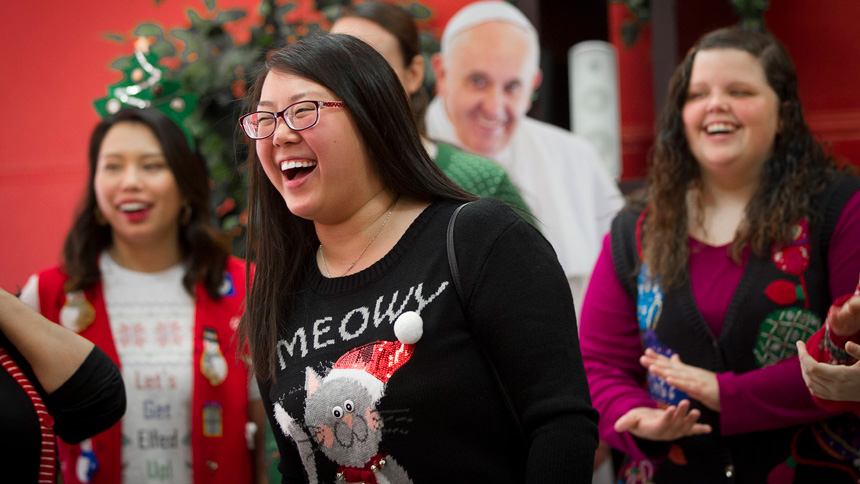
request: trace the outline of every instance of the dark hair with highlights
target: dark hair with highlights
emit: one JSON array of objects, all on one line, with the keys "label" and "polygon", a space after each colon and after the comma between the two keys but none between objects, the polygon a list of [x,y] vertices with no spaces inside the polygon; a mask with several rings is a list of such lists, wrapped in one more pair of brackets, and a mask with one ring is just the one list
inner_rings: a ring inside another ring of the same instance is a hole
[{"label": "dark hair with highlights", "polygon": [[182,129],[164,114],[155,109],[131,109],[123,110],[101,121],[93,130],[89,146],[89,172],[86,193],[78,208],[78,212],[63,248],[64,268],[70,277],[64,290],[69,291],[89,288],[98,283],[101,277],[98,261],[99,255],[112,244],[112,228],[106,224],[100,224],[96,217],[97,205],[94,183],[102,143],[109,130],[120,123],[139,123],[147,127],[160,143],[162,151],[180,192],[190,207],[190,220],[179,222],[179,243],[186,261],[186,270],[183,280],[183,284],[188,293],[195,297],[195,283],[202,282],[209,296],[216,300],[220,299],[219,289],[223,281],[223,276],[229,254],[229,244],[225,236],[211,225],[209,204],[210,190],[208,171],[203,158],[191,150]]},{"label": "dark hair with highlights", "polygon": [[[404,67],[410,66],[415,56],[421,55],[421,49],[418,30],[412,16],[400,6],[390,3],[379,1],[370,1],[362,3],[345,6],[339,18],[358,18],[370,21],[381,27],[396,39],[401,53]],[[424,116],[429,104],[429,97],[422,85],[415,93],[409,94],[410,103],[418,128],[423,135],[426,131],[424,124]]]},{"label": "dark hair with highlights", "polygon": [[[446,177],[429,157],[422,144],[400,81],[385,59],[367,44],[352,36],[339,34],[319,34],[304,38],[271,53],[263,69],[246,98],[246,111],[256,109],[266,76],[272,71],[301,77],[327,88],[345,103],[345,109],[354,122],[367,152],[369,162],[384,186],[396,194],[427,202],[446,200],[466,201],[476,199]],[[251,142],[248,155],[249,181],[247,246],[248,260],[256,263],[253,285],[249,287],[246,307],[239,328],[240,345],[248,342],[257,377],[264,381],[274,378],[279,323],[288,322],[292,299],[315,262],[315,252],[319,244],[312,221],[293,215],[288,209],[281,195],[269,181],[258,158],[255,143]]]},{"label": "dark hair with highlights", "polygon": [[667,98],[658,121],[657,137],[644,196],[648,212],[644,226],[644,258],[654,274],[659,275],[665,287],[669,288],[677,284],[686,272],[688,259],[688,215],[686,197],[689,188],[701,187],[701,173],[697,162],[690,150],[686,136],[682,113],[686,102],[693,63],[698,52],[715,49],[735,49],[750,53],[761,63],[768,83],[777,95],[779,104],[779,129],[773,142],[772,156],[765,162],[758,188],[746,208],[745,219],[739,227],[730,249],[733,260],[740,262],[743,249],[748,246],[759,256],[767,254],[774,243],[785,243],[791,240],[790,228],[801,219],[813,215],[810,209],[812,200],[823,191],[836,169],[834,160],[813,137],[803,117],[801,104],[798,96],[796,72],[786,49],[770,35],[732,27],[719,29],[704,35],[688,53],[676,69],[670,81]]}]

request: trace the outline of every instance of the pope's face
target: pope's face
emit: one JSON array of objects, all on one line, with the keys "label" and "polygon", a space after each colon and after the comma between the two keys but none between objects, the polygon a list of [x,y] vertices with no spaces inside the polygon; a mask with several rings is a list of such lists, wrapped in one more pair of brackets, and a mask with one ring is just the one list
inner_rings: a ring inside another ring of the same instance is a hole
[{"label": "pope's face", "polygon": [[532,93],[540,81],[540,73],[537,67],[537,50],[525,30],[505,22],[486,22],[466,30],[455,37],[448,51],[433,64],[436,71],[438,95],[442,96],[447,113],[453,124],[458,138],[467,150],[491,157],[507,146],[519,123],[530,107]]}]

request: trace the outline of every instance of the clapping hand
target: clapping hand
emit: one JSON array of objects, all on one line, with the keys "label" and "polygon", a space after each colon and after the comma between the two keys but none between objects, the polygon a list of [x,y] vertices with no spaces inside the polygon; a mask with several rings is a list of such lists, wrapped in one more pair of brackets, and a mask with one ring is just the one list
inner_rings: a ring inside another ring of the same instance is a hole
[{"label": "clapping hand", "polygon": [[[816,361],[808,352],[804,341],[798,341],[797,345],[803,378],[812,395],[821,399],[839,401],[860,401],[860,361],[852,365],[833,365]],[[849,341],[845,347],[846,351],[855,358],[860,359],[860,345]]]},{"label": "clapping hand", "polygon": [[860,295],[856,294],[849,299],[839,308],[831,308],[828,314],[827,321],[831,331],[838,336],[847,337],[851,336],[860,331]]},{"label": "clapping hand", "polygon": [[708,408],[717,412],[721,411],[718,382],[715,373],[682,363],[679,356],[675,354],[670,358],[659,354],[651,349],[646,349],[645,354],[640,357],[640,364],[656,376],[665,379],[668,384],[686,393],[691,397],[699,401]]},{"label": "clapping hand", "polygon": [[712,429],[710,425],[696,422],[702,413],[697,409],[691,409],[689,400],[683,400],[676,406],[670,406],[665,409],[642,407],[632,409],[616,421],[614,428],[617,433],[628,431],[639,438],[657,441],[671,441],[687,436],[710,433]]}]

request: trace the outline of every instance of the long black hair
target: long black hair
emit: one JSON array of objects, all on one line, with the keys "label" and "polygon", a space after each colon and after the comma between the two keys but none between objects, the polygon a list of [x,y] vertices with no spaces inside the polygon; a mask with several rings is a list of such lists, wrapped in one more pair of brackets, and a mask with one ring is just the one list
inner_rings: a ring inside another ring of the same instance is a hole
[{"label": "long black hair", "polygon": [[98,221],[94,181],[102,143],[109,130],[120,123],[140,123],[147,127],[157,139],[182,196],[187,200],[191,216],[179,223],[179,243],[187,264],[183,285],[190,295],[195,296],[194,285],[199,282],[203,283],[209,296],[217,300],[229,252],[228,243],[224,235],[211,225],[209,203],[210,189],[208,171],[203,158],[191,150],[182,129],[164,114],[155,109],[139,109],[132,108],[123,110],[101,121],[93,130],[89,145],[89,171],[86,193],[78,208],[78,213],[66,238],[63,251],[64,269],[69,276],[65,291],[71,291],[92,287],[100,280],[101,274],[98,264],[99,255],[112,244],[112,227]]},{"label": "long black hair", "polygon": [[[367,44],[349,35],[319,34],[299,40],[271,54],[245,100],[247,110],[254,110],[259,102],[264,79],[270,71],[295,75],[324,86],[341,99],[357,127],[372,167],[384,186],[395,194],[426,202],[445,200],[474,200],[474,196],[463,190],[443,174],[424,149],[402,86],[395,73],[382,56]],[[257,156],[255,143],[251,142],[249,152],[249,186],[247,246],[249,261],[256,263],[256,271],[248,293],[246,308],[240,326],[240,342],[249,344],[256,374],[262,381],[274,378],[278,324],[289,320],[290,304],[313,264],[319,242],[312,221],[300,218],[289,211],[281,195],[269,181]]]}]

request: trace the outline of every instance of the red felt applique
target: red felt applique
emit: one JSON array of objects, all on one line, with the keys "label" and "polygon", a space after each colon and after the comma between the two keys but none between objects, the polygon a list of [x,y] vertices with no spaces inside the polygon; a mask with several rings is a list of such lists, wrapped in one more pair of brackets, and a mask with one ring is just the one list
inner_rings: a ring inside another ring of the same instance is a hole
[{"label": "red felt applique", "polygon": [[765,291],[765,293],[770,300],[781,305],[787,305],[795,303],[796,301],[804,299],[803,291],[801,287],[790,281],[784,280],[777,280],[769,284]]},{"label": "red felt applique", "polygon": [[811,246],[809,235],[808,224],[806,220],[802,220],[792,228],[792,242],[780,248],[775,248],[772,255],[772,259],[776,266],[784,272],[794,275],[800,275],[808,268],[811,251]]},{"label": "red felt applique", "polygon": [[805,271],[809,264],[809,251],[808,244],[794,246],[787,246],[773,253],[773,261],[781,271],[794,275],[799,275]]},{"label": "red felt applique", "polygon": [[669,460],[678,465],[687,465],[688,462],[686,458],[682,448],[678,445],[673,443],[670,447],[668,455]]},{"label": "red felt applique", "polygon": [[789,457],[786,461],[772,469],[768,476],[767,484],[788,484],[794,482],[795,471],[796,463],[793,458]]}]

